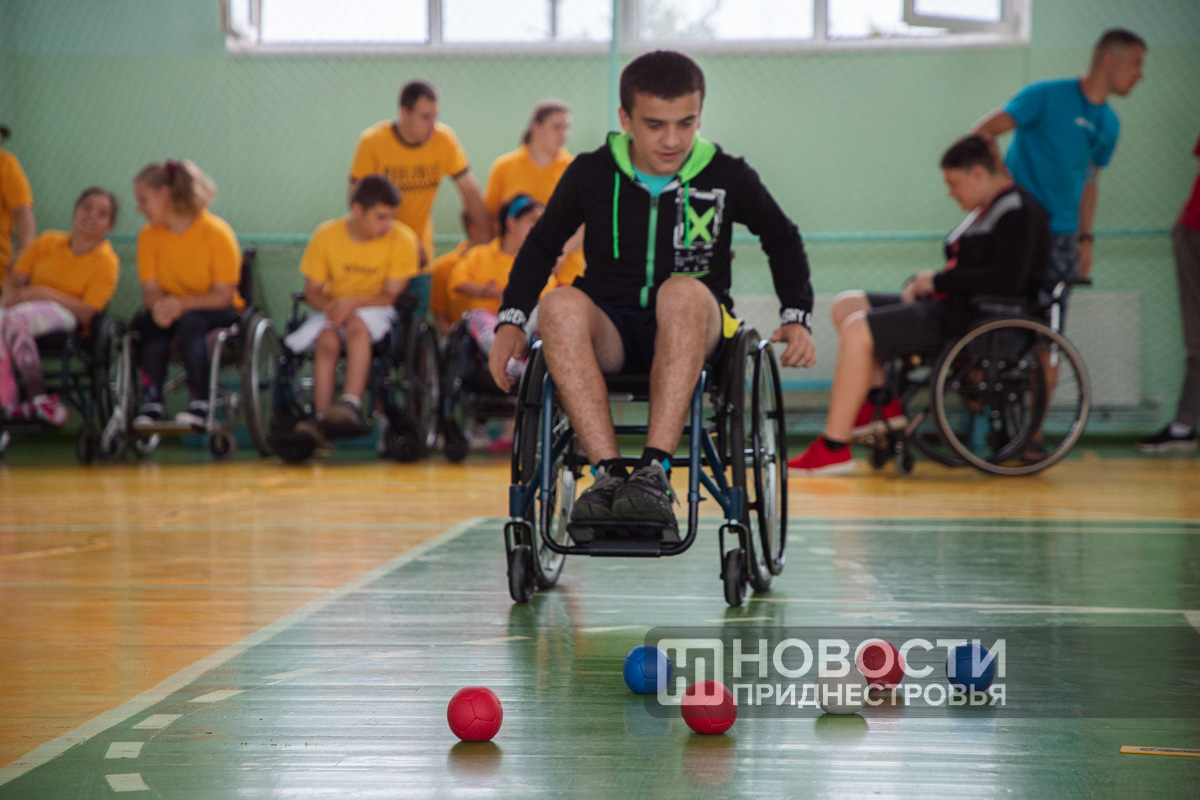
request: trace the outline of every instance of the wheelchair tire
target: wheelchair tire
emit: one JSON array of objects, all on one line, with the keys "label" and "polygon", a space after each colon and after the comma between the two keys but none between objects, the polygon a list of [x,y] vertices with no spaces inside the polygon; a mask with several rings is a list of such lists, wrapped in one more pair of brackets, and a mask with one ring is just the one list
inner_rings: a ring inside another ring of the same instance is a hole
[{"label": "wheelchair tire", "polygon": [[742,605],[745,599],[747,578],[745,567],[745,551],[740,548],[734,548],[725,553],[722,560],[722,575],[725,597],[727,604],[732,607],[737,607]]},{"label": "wheelchair tire", "polygon": [[755,363],[753,398],[753,418],[754,470],[760,539],[767,566],[772,575],[782,574],[786,557],[787,504],[788,487],[786,437],[786,424],[779,365],[773,349],[767,340],[759,340],[759,356]]},{"label": "wheelchair tire", "polygon": [[[743,506],[740,522],[745,529],[742,544],[750,582],[756,592],[769,589],[773,575],[768,537],[764,535],[774,518],[772,514],[778,509],[777,498],[764,498],[758,475],[758,462],[763,454],[759,452],[758,445],[765,442],[765,435],[760,432],[760,440],[756,442],[755,433],[759,426],[755,403],[759,379],[765,374],[761,365],[763,353],[758,347],[758,333],[752,329],[743,327],[729,344],[728,363],[729,376],[726,385],[729,396],[725,401],[729,416],[729,465],[731,469],[732,486],[742,490]],[[755,479],[751,488],[750,477]],[[782,466],[786,470],[786,458]]]},{"label": "wheelchair tire", "polygon": [[436,331],[426,322],[422,321],[416,325],[409,339],[405,359],[403,387],[407,412],[416,420],[423,444],[421,455],[435,448],[440,433],[442,366]]},{"label": "wheelchair tire", "polygon": [[510,595],[515,603],[525,603],[529,601],[535,592],[535,580],[532,551],[529,545],[522,544],[514,547],[508,554],[508,579]]},{"label": "wheelchair tire", "polygon": [[91,368],[92,396],[95,405],[96,421],[99,426],[104,426],[111,418],[118,399],[118,377],[124,332],[124,326],[117,320],[104,315],[94,337]]},{"label": "wheelchair tire", "polygon": [[241,372],[242,395],[246,404],[245,418],[251,441],[260,456],[265,457],[272,455],[269,438],[271,417],[275,403],[276,380],[281,356],[282,343],[270,320],[261,314],[256,314],[244,334],[247,340],[243,345]]},{"label": "wheelchair tire", "polygon": [[[1016,317],[987,320],[971,329],[941,355],[933,380],[933,407],[939,431],[948,445],[967,463],[989,474],[1017,476],[1038,473],[1063,459],[1082,436],[1090,409],[1090,383],[1085,366],[1074,345],[1058,332],[1036,320]],[[1023,451],[1039,431],[1045,431],[1056,394],[1061,400],[1053,438],[1046,437],[1046,458],[1034,461],[1022,461]],[[978,409],[984,430],[966,432],[951,423],[954,406],[969,405]],[[1042,358],[1055,361],[1056,383],[1050,388]],[[1064,434],[1058,436],[1068,414]]]},{"label": "wheelchair tire", "polygon": [[[548,498],[539,489],[525,514],[533,537],[532,547],[534,574],[539,588],[551,588],[557,583],[565,562],[565,556],[550,549],[545,543],[546,535],[557,544],[570,544],[567,526],[575,498],[577,474],[575,468],[567,466],[574,452],[574,437],[551,468],[555,476]],[[547,366],[538,347],[533,354],[519,387],[519,401],[514,435],[519,437],[514,446],[513,478],[516,485],[540,480],[539,471],[545,444],[542,440],[543,410],[542,406],[543,386]],[[564,411],[555,403],[551,424],[551,437],[561,436],[570,427]]]},{"label": "wheelchair tire", "polygon": [[444,430],[444,454],[450,463],[460,463],[469,455],[470,446],[469,441],[459,428],[458,423],[453,420],[446,420]]}]

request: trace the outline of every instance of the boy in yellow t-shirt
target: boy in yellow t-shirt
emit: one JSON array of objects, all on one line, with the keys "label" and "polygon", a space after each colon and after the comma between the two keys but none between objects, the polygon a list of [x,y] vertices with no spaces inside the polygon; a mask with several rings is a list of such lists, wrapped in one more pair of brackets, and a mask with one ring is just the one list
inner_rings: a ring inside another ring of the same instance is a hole
[{"label": "boy in yellow t-shirt", "polygon": [[473,241],[477,232],[474,224],[465,208],[461,214],[463,226],[468,238],[452,250],[436,258],[430,271],[430,291],[429,310],[440,334],[446,335],[467,309],[467,298],[455,292],[450,291],[449,282],[453,269],[473,246]]},{"label": "boy in yellow t-shirt", "polygon": [[422,270],[433,257],[433,227],[430,213],[442,178],[448,175],[453,179],[479,232],[478,243],[486,242],[490,234],[490,226],[477,183],[470,171],[466,156],[452,129],[438,122],[438,96],[433,86],[426,81],[414,80],[403,85],[399,97],[398,122],[384,121],[369,128],[360,135],[349,172],[352,185],[367,174],[382,173],[402,192],[402,201],[395,213],[396,218],[417,233],[420,243],[420,263]]},{"label": "boy in yellow t-shirt", "polygon": [[[316,312],[283,341],[293,353],[315,348],[314,389],[317,426],[302,421],[296,428],[322,441],[325,425],[342,429],[366,429],[361,400],[369,379],[372,343],[384,338],[399,319],[394,303],[417,270],[417,237],[407,225],[393,221],[402,197],[386,176],[375,174],[364,176],[352,190],[349,216],[326,222],[316,229],[303,256],[300,271],[305,277],[305,299]],[[342,397],[334,403],[337,361],[344,351],[347,358]]]},{"label": "boy in yellow t-shirt", "polygon": [[[91,186],[76,199],[71,232],[46,231],[21,253],[0,294],[0,403],[9,419],[40,419],[56,427],[66,424],[70,411],[56,394],[47,394],[36,338],[52,332],[68,332],[88,326],[96,314],[104,309],[115,291],[119,268],[118,259],[107,239],[116,218],[118,203],[113,193]],[[12,367],[19,371],[28,401],[19,404]]]}]

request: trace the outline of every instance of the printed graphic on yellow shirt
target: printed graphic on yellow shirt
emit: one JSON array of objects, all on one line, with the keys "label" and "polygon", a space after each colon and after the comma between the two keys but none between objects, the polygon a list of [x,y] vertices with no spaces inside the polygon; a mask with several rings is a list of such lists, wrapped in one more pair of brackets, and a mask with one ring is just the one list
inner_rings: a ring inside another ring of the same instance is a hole
[{"label": "printed graphic on yellow shirt", "polygon": [[357,241],[350,235],[346,217],[325,222],[315,231],[303,256],[300,268],[301,273],[315,282],[324,284],[324,293],[331,298],[368,298],[383,294],[385,281],[405,279],[417,274],[417,240],[413,231],[402,223],[395,223],[386,235],[367,241]]}]

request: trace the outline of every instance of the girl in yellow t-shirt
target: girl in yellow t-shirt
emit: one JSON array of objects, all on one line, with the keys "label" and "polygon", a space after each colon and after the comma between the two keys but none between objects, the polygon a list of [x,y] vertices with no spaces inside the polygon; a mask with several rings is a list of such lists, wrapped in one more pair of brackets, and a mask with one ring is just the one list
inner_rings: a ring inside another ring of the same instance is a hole
[{"label": "girl in yellow t-shirt", "polygon": [[[36,339],[50,332],[69,332],[89,325],[96,313],[103,310],[115,291],[118,275],[118,259],[107,239],[117,216],[118,202],[113,194],[96,186],[84,190],[74,205],[71,233],[49,230],[40,235],[20,254],[0,293],[0,404],[11,419],[39,419],[59,427],[69,419],[69,409],[56,394],[47,394]],[[29,400],[20,404],[13,372],[15,365]]]},{"label": "girl in yellow t-shirt", "polygon": [[[33,201],[28,180],[16,156],[0,147],[0,281],[4,280],[10,267],[21,253],[33,240],[36,234],[36,226],[33,209]],[[11,136],[7,126],[0,125],[0,145]],[[12,249],[12,235],[15,231],[17,241],[16,249]]]},{"label": "girl in yellow t-shirt", "polygon": [[202,428],[207,418],[209,358],[205,338],[210,331],[235,324],[244,303],[237,293],[241,265],[238,243],[230,225],[206,210],[216,195],[216,184],[190,160],[152,163],[141,170],[133,181],[138,210],[148,221],[138,235],[137,264],[144,305],[131,323],[141,336],[141,368],[147,385],[141,412],[134,420],[134,427],[152,425],[162,419],[164,386],[171,343],[174,339],[184,365],[190,397],[188,410],[177,415],[176,422]]}]

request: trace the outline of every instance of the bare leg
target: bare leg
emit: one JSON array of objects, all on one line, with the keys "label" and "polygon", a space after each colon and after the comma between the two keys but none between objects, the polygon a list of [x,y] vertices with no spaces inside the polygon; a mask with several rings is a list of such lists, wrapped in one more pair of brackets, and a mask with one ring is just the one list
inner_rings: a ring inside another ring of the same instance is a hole
[{"label": "bare leg", "polygon": [[371,357],[371,342],[369,332],[365,324],[357,315],[351,315],[344,326],[346,341],[346,369],[343,393],[362,399],[369,377]]},{"label": "bare leg", "polygon": [[838,294],[835,298],[831,308],[831,320],[835,329],[840,332],[842,326],[848,317],[855,312],[869,310],[870,304],[865,293],[861,290],[847,290]]},{"label": "bare leg", "polygon": [[332,402],[336,383],[336,365],[342,349],[342,344],[338,331],[326,327],[319,335],[315,346],[314,367],[314,396],[316,412],[320,416]]},{"label": "bare leg", "polygon": [[824,433],[827,438],[837,441],[849,442],[855,418],[871,387],[873,375],[879,370],[874,354],[874,342],[864,312],[859,312],[846,319],[842,326],[828,415]]},{"label": "bare leg", "polygon": [[650,378],[650,399],[647,447],[673,453],[678,445],[687,417],[692,396],[706,356],[715,350],[720,338],[722,321],[719,306],[711,291],[696,278],[678,276],[670,278],[658,288],[656,304],[658,326]]},{"label": "bare leg", "polygon": [[618,372],[624,363],[624,350],[618,332],[610,319],[579,289],[569,286],[556,288],[540,300],[538,311],[543,353],[565,409],[591,464],[619,456],[603,374]]}]

